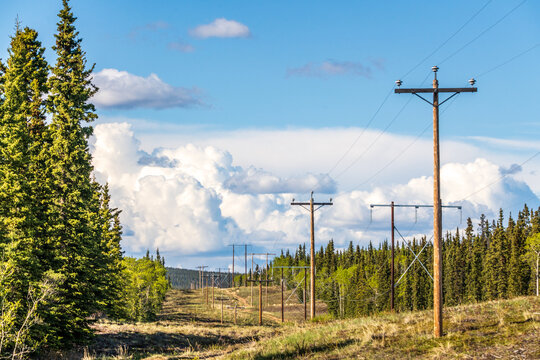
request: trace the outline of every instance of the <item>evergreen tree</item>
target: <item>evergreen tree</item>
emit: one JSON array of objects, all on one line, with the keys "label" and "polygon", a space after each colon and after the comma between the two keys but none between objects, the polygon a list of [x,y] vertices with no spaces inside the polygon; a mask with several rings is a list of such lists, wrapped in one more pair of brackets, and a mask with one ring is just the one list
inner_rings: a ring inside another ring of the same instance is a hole
[{"label": "evergreen tree", "polygon": [[81,47],[81,41],[74,25],[75,19],[67,0],[63,0],[63,7],[60,12],[54,49],[57,55],[56,64],[51,69],[52,74],[49,79],[49,89],[48,108],[52,114],[50,155],[48,161],[52,176],[51,191],[53,198],[50,215],[55,221],[51,230],[52,242],[55,248],[52,265],[54,270],[65,276],[54,310],[45,319],[50,324],[58,346],[65,346],[72,343],[82,341],[91,333],[88,327],[88,316],[100,308],[95,292],[96,273],[93,262],[101,239],[95,239],[95,212],[100,210],[95,207],[95,188],[91,181],[92,164],[87,141],[92,132],[92,128],[84,124],[96,118],[94,106],[88,102],[97,89],[90,83],[93,66],[87,70],[85,55]]},{"label": "evergreen tree", "polygon": [[[27,28],[22,29],[17,22],[15,34],[11,39],[7,66],[0,69],[1,80],[0,131],[0,248],[3,260],[9,262],[13,269],[13,278],[4,280],[10,284],[1,284],[0,286],[8,286],[10,299],[24,304],[30,287],[36,284],[42,279],[43,273],[40,250],[42,237],[36,235],[43,226],[43,211],[39,211],[33,198],[36,186],[36,176],[32,162],[35,160],[32,155],[36,146],[30,132],[31,124],[42,120],[44,108],[42,99],[46,90],[47,64],[43,56],[44,50],[37,38],[37,31]],[[23,305],[18,313],[22,314],[27,311]]]}]

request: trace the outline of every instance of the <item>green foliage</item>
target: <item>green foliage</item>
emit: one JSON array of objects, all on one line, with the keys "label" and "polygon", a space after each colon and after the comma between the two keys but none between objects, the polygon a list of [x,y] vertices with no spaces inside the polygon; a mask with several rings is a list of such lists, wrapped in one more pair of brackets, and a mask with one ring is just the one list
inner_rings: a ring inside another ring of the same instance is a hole
[{"label": "green foliage", "polygon": [[[85,57],[74,23],[76,19],[70,9],[68,1],[64,0],[60,13],[54,49],[57,55],[55,66],[49,68],[37,32],[27,27],[22,29],[18,22],[11,40],[6,64],[0,64],[0,269],[11,269],[3,272],[0,286],[3,314],[0,325],[4,335],[0,357],[8,351],[24,354],[38,347],[68,347],[85,341],[91,334],[89,323],[90,316],[103,313],[115,318],[120,312],[120,297],[124,273],[120,243],[122,230],[119,220],[119,210],[110,207],[110,198],[107,186],[101,186],[92,179],[92,169],[88,140],[93,130],[86,123],[95,119],[94,106],[88,102],[97,89],[90,82],[93,67],[87,68]],[[45,120],[48,114],[52,119],[50,126]],[[10,338],[14,330],[15,338]]]},{"label": "green foliage", "polygon": [[[464,233],[458,229],[453,233],[447,233],[443,240],[443,298],[445,305],[457,305],[473,302],[498,299],[536,293],[536,261],[540,261],[540,219],[539,210],[532,212],[525,206],[515,221],[510,217],[505,228],[502,210],[496,223],[490,224],[482,214],[478,231],[475,235],[472,220],[468,219]],[[383,242],[375,249],[371,243],[365,248],[353,247],[352,243],[344,250],[336,250],[331,240],[326,247],[316,252],[317,298],[324,301],[332,315],[342,317],[364,315],[389,310],[391,251],[387,242]],[[433,308],[433,282],[426,270],[433,274],[433,248],[426,238],[410,240],[410,247],[402,243],[397,245],[395,251],[395,272],[397,285],[395,291],[395,306],[398,311],[423,310]],[[294,255],[287,253],[275,258],[272,266],[297,266],[309,264],[309,257],[305,257],[305,248],[300,247]],[[284,274],[287,284],[295,284],[296,277],[293,270],[285,269]],[[418,258],[425,266],[425,270],[414,258],[413,252],[419,254]]]},{"label": "green foliage", "polygon": [[119,303],[121,305],[119,313],[122,318],[130,320],[145,321],[152,320],[161,308],[166,292],[169,288],[169,283],[167,279],[167,272],[161,260],[157,259],[153,260],[145,257],[141,259],[126,257],[123,261],[123,271],[122,275],[123,283],[122,298]]}]

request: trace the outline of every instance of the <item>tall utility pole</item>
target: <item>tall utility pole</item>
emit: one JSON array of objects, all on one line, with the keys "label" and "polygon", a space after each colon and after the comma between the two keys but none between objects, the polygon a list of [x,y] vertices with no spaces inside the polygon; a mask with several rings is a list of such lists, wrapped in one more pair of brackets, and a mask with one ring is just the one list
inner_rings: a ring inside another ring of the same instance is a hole
[{"label": "tall utility pole", "polygon": [[[417,88],[401,89],[402,80],[395,81],[398,87],[394,93],[412,93],[433,106],[433,137],[434,143],[433,147],[434,151],[434,202],[434,282],[434,337],[443,337],[442,298],[442,258],[441,235],[442,229],[440,187],[440,165],[439,142],[439,106],[457,94],[464,92],[477,92],[477,88],[473,86],[477,82],[473,79],[469,80],[471,88],[439,88],[438,84],[437,75],[438,67],[433,65],[434,78],[432,88]],[[433,103],[418,94],[421,93],[433,93]],[[439,93],[454,93],[440,103],[439,102]]]},{"label": "tall utility pole", "polygon": [[[415,212],[419,208],[429,207],[433,207],[433,205],[410,205],[396,204],[395,205],[393,201],[389,204],[370,204],[370,208],[372,209],[375,207],[391,207],[391,300],[390,307],[391,311],[394,311],[395,284],[394,277],[394,272],[395,264],[394,266],[395,250],[395,235],[394,230],[396,229],[394,219],[394,207],[404,207],[415,208]],[[441,206],[441,208],[458,208],[461,212],[462,206]]]},{"label": "tall utility pole", "polygon": [[284,287],[283,272],[283,268],[281,268],[281,283],[280,281],[281,289],[281,321],[283,324],[284,320]]},{"label": "tall utility pole", "polygon": [[[310,253],[310,283],[311,287],[310,289],[311,293],[310,302],[310,317],[312,320],[315,316],[315,246],[314,223],[314,213],[319,209],[324,206],[329,206],[333,205],[331,198],[329,202],[314,202],[313,195],[313,190],[311,193],[310,202],[295,202],[294,198],[290,205],[297,205],[302,207],[310,212],[311,224],[311,230]],[[309,209],[305,207],[305,206],[309,206]],[[314,206],[318,206],[315,210]]]}]

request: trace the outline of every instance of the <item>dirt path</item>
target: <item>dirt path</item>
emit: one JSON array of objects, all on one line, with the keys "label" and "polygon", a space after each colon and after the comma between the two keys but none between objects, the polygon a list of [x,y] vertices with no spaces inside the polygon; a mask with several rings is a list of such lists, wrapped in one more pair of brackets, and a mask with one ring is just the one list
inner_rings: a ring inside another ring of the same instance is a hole
[{"label": "dirt path", "polygon": [[[242,311],[247,312],[252,312],[254,308],[252,308],[246,299],[236,294],[230,289],[221,289],[224,293],[231,297],[235,299],[240,303],[241,303],[244,308]],[[267,312],[266,312],[263,307],[263,317],[268,318],[275,322],[281,322],[281,319]]]},{"label": "dirt path", "polygon": [[[203,301],[200,291],[182,290],[170,290],[163,305],[162,310],[157,316],[155,321],[140,323],[117,323],[106,321],[101,321],[93,325],[96,332],[95,342],[85,351],[90,355],[100,359],[114,358],[125,353],[133,355],[133,359],[145,359],[151,356],[161,355],[151,359],[174,359],[211,358],[231,352],[240,347],[253,344],[261,339],[280,333],[280,328],[265,314],[266,321],[264,326],[258,326],[256,317],[249,311],[238,313],[238,325],[233,324],[233,314],[231,310],[226,309],[224,323],[221,323],[221,312],[218,304],[214,310]],[[223,291],[223,295],[233,298],[243,304],[248,302],[230,292]],[[72,357],[77,360],[83,357]],[[218,291],[216,297],[222,292]]]}]

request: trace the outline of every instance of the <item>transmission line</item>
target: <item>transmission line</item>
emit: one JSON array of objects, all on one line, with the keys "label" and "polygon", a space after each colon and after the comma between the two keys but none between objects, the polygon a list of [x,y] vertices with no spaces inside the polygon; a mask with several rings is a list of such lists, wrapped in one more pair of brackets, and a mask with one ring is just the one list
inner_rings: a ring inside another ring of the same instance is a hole
[{"label": "transmission line", "polygon": [[523,0],[522,2],[517,5],[500,18],[494,23],[484,30],[471,40],[459,48],[451,54],[438,63],[440,65],[444,64],[447,61],[453,57],[464,49],[471,44],[481,37],[490,30],[501,22],[507,17],[524,4],[527,0]]}]

